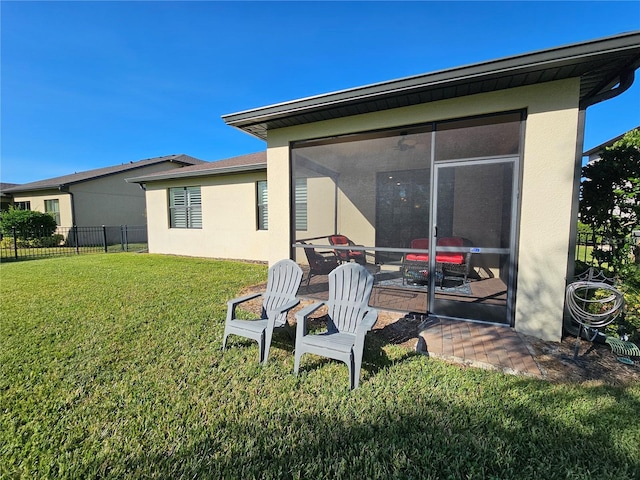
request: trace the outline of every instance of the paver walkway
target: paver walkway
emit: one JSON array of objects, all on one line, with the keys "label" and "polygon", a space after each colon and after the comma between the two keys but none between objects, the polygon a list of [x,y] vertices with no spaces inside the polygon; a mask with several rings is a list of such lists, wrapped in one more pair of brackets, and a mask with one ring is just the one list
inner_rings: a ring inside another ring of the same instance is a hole
[{"label": "paver walkway", "polygon": [[433,356],[465,363],[471,365],[486,368],[494,368],[507,372],[538,376],[543,376],[526,341],[514,330],[505,326],[450,320],[433,317],[423,324],[418,344],[418,350]]}]

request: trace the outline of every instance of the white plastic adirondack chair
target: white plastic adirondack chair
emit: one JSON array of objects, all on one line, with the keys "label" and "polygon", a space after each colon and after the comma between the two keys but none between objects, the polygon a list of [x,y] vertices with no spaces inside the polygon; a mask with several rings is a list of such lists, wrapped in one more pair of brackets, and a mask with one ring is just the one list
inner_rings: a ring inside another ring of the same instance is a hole
[{"label": "white plastic adirondack chair", "polygon": [[[267,363],[274,327],[290,327],[287,322],[287,311],[299,304],[296,294],[300,285],[303,273],[301,268],[292,260],[286,259],[278,262],[269,268],[267,286],[264,293],[257,293],[233,299],[228,301],[228,308],[223,339],[223,350],[225,350],[228,335],[233,334],[258,341],[259,349],[259,360],[263,365]],[[260,319],[250,320],[240,320],[235,318],[237,305],[263,295],[262,314]]]},{"label": "white plastic adirondack chair", "polygon": [[[366,333],[372,329],[377,320],[378,311],[368,305],[373,283],[373,277],[363,266],[356,263],[345,263],[334,270],[328,275],[329,289],[329,298],[327,302],[316,303],[305,308],[296,314],[297,323],[294,372],[298,373],[301,358],[304,353],[310,353],[342,361],[348,365],[351,389],[358,388]],[[307,318],[325,303],[328,309],[327,331],[316,334],[308,334],[307,329]]]}]

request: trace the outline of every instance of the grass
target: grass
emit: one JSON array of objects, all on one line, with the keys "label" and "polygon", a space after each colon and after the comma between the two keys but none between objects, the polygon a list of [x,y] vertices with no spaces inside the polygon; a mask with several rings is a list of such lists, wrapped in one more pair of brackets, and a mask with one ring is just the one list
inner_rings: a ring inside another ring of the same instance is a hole
[{"label": "grass", "polygon": [[299,378],[293,375],[292,343],[283,333],[275,336],[268,366],[260,368],[256,343],[232,336],[230,348],[223,354],[221,344],[227,301],[244,286],[265,281],[266,269],[263,265],[125,253],[89,255],[0,264],[0,478],[456,478],[605,478],[628,479],[640,477],[640,386],[615,388],[593,385],[554,385],[544,381],[455,366],[386,344],[375,334],[368,336],[361,388],[349,392],[346,365],[305,355]]}]

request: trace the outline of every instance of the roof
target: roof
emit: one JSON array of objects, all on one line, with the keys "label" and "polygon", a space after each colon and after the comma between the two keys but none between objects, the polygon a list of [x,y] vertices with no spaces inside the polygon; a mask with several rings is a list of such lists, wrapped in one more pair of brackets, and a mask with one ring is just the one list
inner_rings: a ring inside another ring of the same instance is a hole
[{"label": "roof", "polygon": [[43,180],[19,185],[5,190],[5,192],[12,193],[39,190],[57,189],[66,187],[73,184],[92,180],[110,175],[117,174],[138,169],[149,166],[167,162],[183,165],[197,165],[208,162],[183,154],[174,154],[166,156],[157,157],[131,162],[124,164],[101,168]]},{"label": "roof", "polygon": [[634,128],[607,141],[583,153],[583,156],[590,156],[594,154],[600,153],[603,149],[611,146],[618,141],[628,133],[635,130],[640,130],[640,125],[639,127]]},{"label": "roof", "polygon": [[266,152],[262,151],[207,163],[182,168],[182,169],[163,172],[158,172],[144,176],[125,179],[130,183],[144,183],[161,180],[185,178],[238,173],[259,170],[266,170],[267,166],[267,161]]},{"label": "roof", "polygon": [[266,140],[268,130],[395,108],[481,93],[576,77],[580,78],[580,99],[582,108],[614,96],[630,86],[633,81],[633,73],[640,65],[640,30],[614,36],[448,69],[290,101],[222,116],[226,123],[257,137]]},{"label": "roof", "polygon": [[5,195],[5,191],[10,188],[18,186],[19,184],[12,183],[8,183],[0,182],[0,196],[10,196],[6,194]]}]

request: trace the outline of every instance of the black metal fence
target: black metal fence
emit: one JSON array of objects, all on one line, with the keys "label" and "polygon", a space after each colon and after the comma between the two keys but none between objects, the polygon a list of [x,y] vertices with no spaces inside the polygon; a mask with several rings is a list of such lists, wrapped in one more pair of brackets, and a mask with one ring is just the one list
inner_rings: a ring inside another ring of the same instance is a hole
[{"label": "black metal fence", "polygon": [[577,237],[576,252],[576,260],[584,263],[589,266],[600,267],[607,266],[607,261],[599,258],[594,253],[594,248],[603,252],[611,252],[616,251],[628,244],[633,248],[637,243],[639,238],[632,236],[627,238],[615,239],[606,238],[601,235],[592,233],[579,233]]},{"label": "black metal fence", "polygon": [[81,227],[58,227],[53,235],[44,235],[37,232],[22,232],[14,228],[10,234],[2,235],[0,242],[0,259],[4,261],[63,255],[75,255],[83,253],[99,253],[141,251],[147,250],[147,226],[136,226],[122,225],[116,226]]}]

